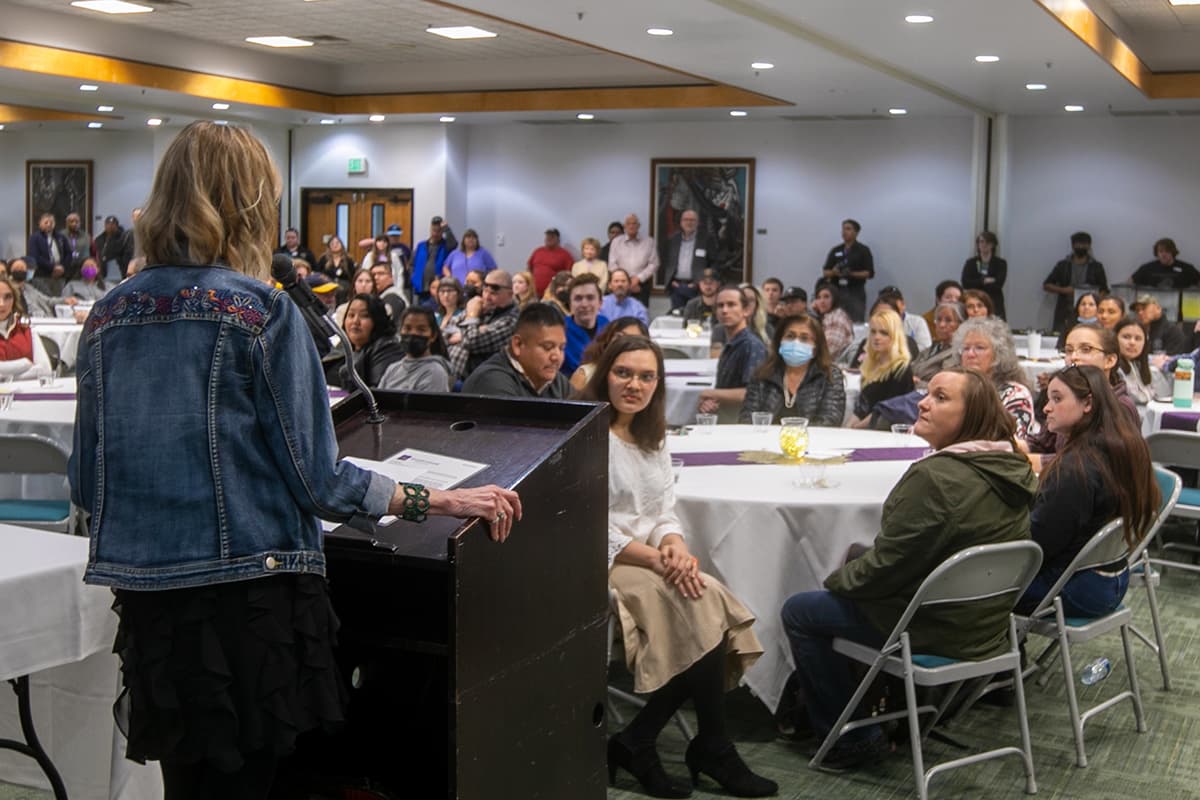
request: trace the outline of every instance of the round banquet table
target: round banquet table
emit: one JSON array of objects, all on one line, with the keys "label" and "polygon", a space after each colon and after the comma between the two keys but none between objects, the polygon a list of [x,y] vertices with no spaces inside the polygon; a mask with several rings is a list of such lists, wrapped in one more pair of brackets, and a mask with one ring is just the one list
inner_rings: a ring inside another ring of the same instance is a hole
[{"label": "round banquet table", "polygon": [[710,341],[711,333],[705,330],[700,336],[691,336],[681,329],[651,329],[651,339],[662,348],[674,350],[682,354],[689,359],[709,359],[711,345]]},{"label": "round banquet table", "polygon": [[828,465],[825,475],[832,488],[797,488],[793,483],[800,471],[797,466],[736,463],[737,454],[751,449],[778,452],[778,425],[758,434],[750,425],[723,425],[708,433],[671,434],[666,441],[672,456],[686,460],[675,488],[677,510],[689,546],[706,571],[722,580],[756,615],[754,629],[764,647],[764,655],[744,677],[751,690],[774,710],[793,666],[779,614],[784,601],[797,592],[820,589],[825,578],[841,565],[850,544],[872,544],[880,526],[882,502],[910,465],[927,451],[927,443],[919,437],[872,431],[825,428],[810,428],[810,452],[849,452],[851,461]]}]

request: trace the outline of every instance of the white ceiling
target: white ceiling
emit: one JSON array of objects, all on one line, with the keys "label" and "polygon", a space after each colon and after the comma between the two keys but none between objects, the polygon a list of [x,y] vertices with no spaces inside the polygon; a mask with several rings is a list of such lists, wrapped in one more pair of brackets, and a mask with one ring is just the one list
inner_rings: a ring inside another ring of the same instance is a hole
[{"label": "white ceiling", "polygon": [[[455,7],[423,0],[191,0],[193,6],[119,18],[71,8],[66,0],[0,0],[4,37],[327,92],[360,93],[684,84],[704,78],[781,99],[786,105],[751,109],[746,121],[797,117],[886,116],[888,108],[905,107],[911,116],[963,116],[977,111],[1040,115],[1061,114],[1064,103],[1080,103],[1092,114],[1200,111],[1200,100],[1149,101],[1033,0],[643,0],[463,0]],[[210,100],[150,89],[105,84],[97,95],[82,96],[73,80],[0,69],[0,101],[91,113],[101,101],[115,106],[124,120],[111,120],[105,127],[143,127],[147,115],[168,116],[175,125],[200,117],[299,125],[318,122],[313,113],[252,107],[213,113]],[[1122,38],[1200,35],[1162,0],[1089,0]],[[728,119],[728,109],[646,110],[596,112],[601,121],[676,121]],[[244,43],[245,35],[334,35],[348,42],[277,52]],[[423,32],[429,24],[476,24],[501,34],[494,40],[454,43]],[[457,114],[467,124],[570,119],[574,113]],[[1152,65],[1197,61],[1200,46],[1159,47]],[[930,13],[932,25],[909,25],[902,20],[906,13]],[[662,38],[644,34],[651,25],[673,28],[675,36]],[[777,67],[757,74],[748,65],[761,59]],[[438,116],[426,114],[387,122],[431,122]],[[998,64],[977,64],[978,54],[998,55]],[[1048,83],[1047,92],[1028,92],[1025,83]],[[362,116],[342,119],[347,123],[366,123]]]}]

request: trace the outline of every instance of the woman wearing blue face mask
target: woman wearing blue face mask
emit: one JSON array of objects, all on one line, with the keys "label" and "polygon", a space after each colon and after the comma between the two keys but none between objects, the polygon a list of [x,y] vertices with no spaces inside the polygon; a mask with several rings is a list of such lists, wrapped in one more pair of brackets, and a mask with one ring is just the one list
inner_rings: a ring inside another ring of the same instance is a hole
[{"label": "woman wearing blue face mask", "polygon": [[1057,342],[1056,349],[1061,351],[1065,345],[1067,333],[1077,324],[1089,324],[1096,325],[1100,324],[1099,315],[1100,296],[1094,292],[1085,292],[1078,297],[1075,306],[1076,321],[1065,326]]},{"label": "woman wearing blue face mask", "polygon": [[770,412],[776,424],[783,417],[807,417],[810,425],[834,427],[842,426],[845,413],[845,394],[844,377],[832,362],[821,325],[813,318],[805,314],[781,319],[772,338],[771,355],[747,387],[739,422],[750,423],[754,412]]}]

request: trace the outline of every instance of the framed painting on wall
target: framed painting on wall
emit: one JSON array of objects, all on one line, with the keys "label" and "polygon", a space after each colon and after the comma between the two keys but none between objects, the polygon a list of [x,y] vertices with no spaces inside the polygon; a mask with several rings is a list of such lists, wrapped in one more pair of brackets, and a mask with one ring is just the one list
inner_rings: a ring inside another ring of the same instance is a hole
[{"label": "framed painting on wall", "polygon": [[92,174],[93,164],[92,160],[27,160],[26,167],[27,220],[26,235],[37,229],[39,219],[45,212],[55,215],[57,228],[61,230],[65,225],[66,216],[71,213],[79,213],[84,229],[92,234],[93,213]]},{"label": "framed painting on wall", "polygon": [[[755,158],[696,159],[676,158],[656,158],[651,161],[651,234],[658,244],[665,263],[672,238],[680,234],[680,219],[685,211],[692,210],[699,216],[697,252],[703,249],[708,267],[717,269],[724,283],[752,282],[753,202]],[[665,269],[660,269],[655,286],[664,286]]]}]

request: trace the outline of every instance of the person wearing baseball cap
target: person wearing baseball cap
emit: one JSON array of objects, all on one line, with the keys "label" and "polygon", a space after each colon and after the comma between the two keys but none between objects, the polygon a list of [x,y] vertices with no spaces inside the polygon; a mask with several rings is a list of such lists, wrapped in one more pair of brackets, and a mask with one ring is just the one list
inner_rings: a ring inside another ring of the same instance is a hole
[{"label": "person wearing baseball cap", "polygon": [[780,298],[777,313],[780,318],[795,316],[806,313],[808,297],[806,290],[801,287],[793,286],[786,289]]},{"label": "person wearing baseball cap", "polygon": [[715,314],[716,297],[721,284],[720,274],[715,268],[705,268],[700,274],[697,280],[699,295],[688,301],[683,310],[683,316],[685,320],[711,320]]},{"label": "person wearing baseball cap", "polygon": [[430,297],[430,284],[442,274],[442,267],[449,255],[458,245],[448,225],[441,216],[433,216],[430,223],[428,239],[418,244],[412,258],[411,283],[412,294],[415,302],[426,302]]},{"label": "person wearing baseball cap", "polygon": [[1188,351],[1188,337],[1178,325],[1166,318],[1158,298],[1151,293],[1143,293],[1138,295],[1131,307],[1146,330],[1147,351],[1153,353],[1179,354]]}]

